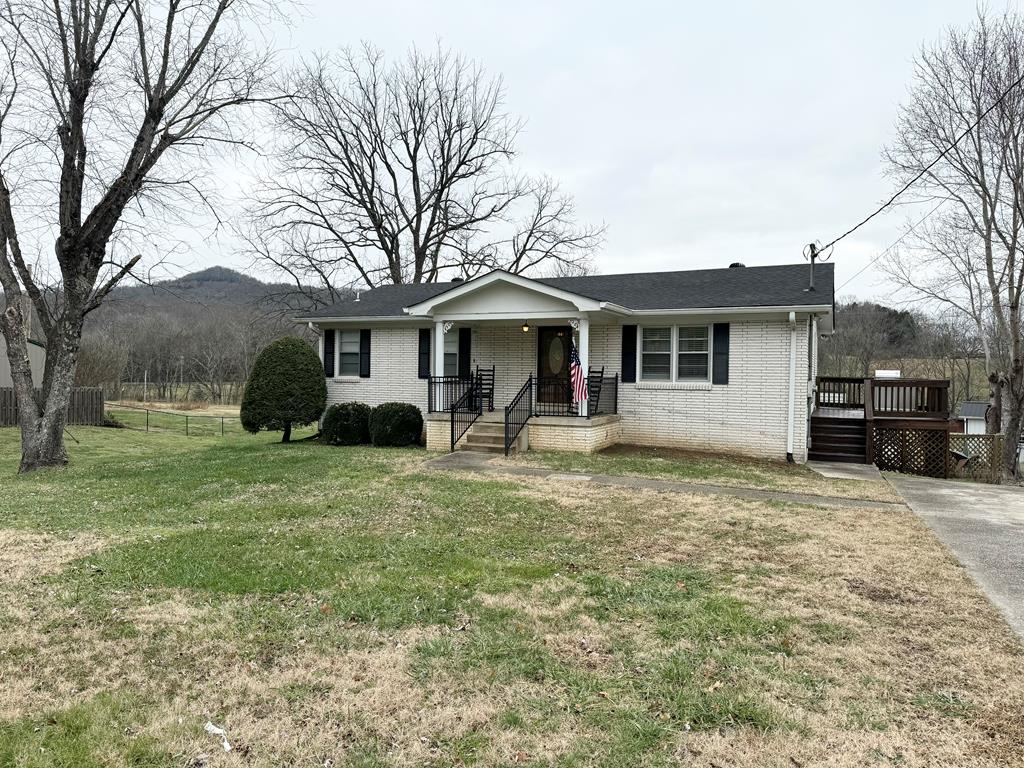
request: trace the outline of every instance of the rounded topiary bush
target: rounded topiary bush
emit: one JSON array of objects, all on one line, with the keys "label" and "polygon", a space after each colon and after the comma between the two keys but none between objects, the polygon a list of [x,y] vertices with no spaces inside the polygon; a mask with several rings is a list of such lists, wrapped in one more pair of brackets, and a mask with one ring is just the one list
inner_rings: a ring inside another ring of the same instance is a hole
[{"label": "rounded topiary bush", "polygon": [[322,434],[324,441],[331,445],[355,445],[368,443],[370,438],[369,433],[369,420],[371,409],[368,405],[357,402],[350,402],[330,406],[325,413],[322,422]]},{"label": "rounded topiary bush", "polygon": [[271,343],[257,356],[244,391],[240,413],[242,425],[248,431],[256,434],[259,430],[284,431],[282,442],[289,442],[292,427],[312,424],[319,419],[325,408],[327,392],[323,366],[315,350],[305,341],[296,337],[283,337]]},{"label": "rounded topiary bush", "polygon": [[423,417],[418,407],[409,403],[392,402],[379,405],[372,410],[369,420],[370,442],[376,446],[393,446],[398,447],[419,444],[423,428]]}]

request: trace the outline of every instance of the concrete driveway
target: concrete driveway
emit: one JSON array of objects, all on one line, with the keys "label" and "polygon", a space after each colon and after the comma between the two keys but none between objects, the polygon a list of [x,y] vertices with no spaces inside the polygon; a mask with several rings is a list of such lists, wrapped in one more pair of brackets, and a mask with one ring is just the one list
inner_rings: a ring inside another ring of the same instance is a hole
[{"label": "concrete driveway", "polygon": [[914,512],[921,516],[962,563],[1004,615],[1017,633],[1024,637],[1024,488],[1007,487],[906,476],[886,473],[886,477],[900,493]]}]

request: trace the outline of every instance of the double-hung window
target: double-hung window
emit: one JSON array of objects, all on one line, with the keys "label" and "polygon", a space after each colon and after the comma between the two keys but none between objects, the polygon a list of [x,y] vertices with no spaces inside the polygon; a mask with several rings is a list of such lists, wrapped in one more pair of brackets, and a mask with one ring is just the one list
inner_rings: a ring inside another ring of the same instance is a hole
[{"label": "double-hung window", "polygon": [[710,382],[711,358],[711,343],[708,325],[695,326],[641,327],[639,356],[640,381],[681,382]]},{"label": "double-hung window", "polygon": [[681,381],[709,381],[710,363],[710,348],[708,326],[695,326],[693,327],[677,327],[677,355],[676,380]]},{"label": "double-hung window", "polygon": [[670,381],[672,377],[672,327],[644,327],[642,331],[641,356],[641,376],[642,380]]},{"label": "double-hung window", "polygon": [[343,330],[338,332],[338,375],[346,377],[358,377],[360,373],[360,330]]},{"label": "double-hung window", "polygon": [[457,333],[450,333],[445,335],[444,340],[444,376],[458,376],[458,360],[459,338]]}]

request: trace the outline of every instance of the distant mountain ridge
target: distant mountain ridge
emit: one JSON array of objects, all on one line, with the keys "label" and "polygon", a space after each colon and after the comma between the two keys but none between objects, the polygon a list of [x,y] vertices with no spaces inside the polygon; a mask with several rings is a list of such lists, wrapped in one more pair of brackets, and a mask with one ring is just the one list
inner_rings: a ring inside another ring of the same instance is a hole
[{"label": "distant mountain ridge", "polygon": [[123,285],[114,290],[108,300],[111,305],[145,305],[155,308],[167,308],[181,302],[204,305],[252,305],[264,303],[275,304],[274,299],[292,291],[295,287],[285,283],[267,282],[227,267],[215,266],[149,285]]}]

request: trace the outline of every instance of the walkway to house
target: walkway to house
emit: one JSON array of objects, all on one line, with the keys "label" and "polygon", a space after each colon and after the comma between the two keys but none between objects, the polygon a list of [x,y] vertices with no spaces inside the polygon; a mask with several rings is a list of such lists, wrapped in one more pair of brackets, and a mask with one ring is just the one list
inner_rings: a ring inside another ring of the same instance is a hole
[{"label": "walkway to house", "polygon": [[533,477],[543,479],[593,483],[601,485],[704,495],[725,495],[755,500],[803,504],[828,507],[893,510],[906,510],[905,504],[860,500],[849,498],[753,489],[728,486],[682,482],[632,476],[567,473],[544,468],[511,466],[492,463],[495,454],[466,451],[456,451],[428,461],[423,465],[432,469]]},{"label": "walkway to house", "polygon": [[916,477],[887,473],[886,477],[905,499],[912,510],[922,518],[965,566],[970,574],[1002,612],[1017,633],[1024,636],[1024,488],[999,486]]}]

